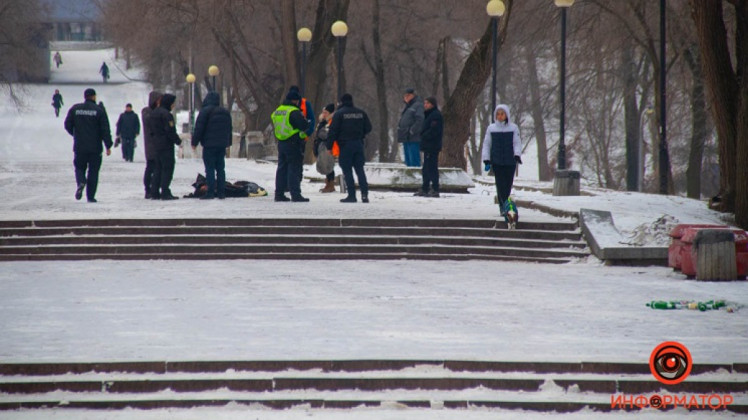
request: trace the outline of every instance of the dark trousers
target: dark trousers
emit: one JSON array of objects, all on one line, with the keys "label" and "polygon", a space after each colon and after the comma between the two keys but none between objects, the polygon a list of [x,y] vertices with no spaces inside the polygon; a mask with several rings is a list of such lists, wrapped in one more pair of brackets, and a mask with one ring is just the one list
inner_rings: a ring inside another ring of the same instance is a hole
[{"label": "dark trousers", "polygon": [[353,171],[355,170],[362,196],[368,195],[368,184],[364,170],[365,157],[363,140],[357,140],[355,141],[348,141],[340,146],[340,150],[339,165],[343,173],[349,197],[355,197],[355,185],[353,175]]},{"label": "dark trousers", "polygon": [[55,109],[55,113],[56,117],[59,117],[60,109],[60,107],[55,106],[54,109]]},{"label": "dark trousers", "polygon": [[303,167],[303,155],[300,143],[304,142],[298,138],[294,137],[283,141],[278,141],[278,164],[276,172],[275,187],[275,197],[284,195],[286,191],[290,192],[292,197],[300,197],[301,193],[300,186]]},{"label": "dark trousers", "polygon": [[173,176],[175,165],[174,148],[162,150],[157,151],[155,162],[156,162],[151,184],[152,186],[151,193],[153,197],[159,197],[171,195],[170,186]]},{"label": "dark trousers", "polygon": [[503,210],[505,204],[511,193],[516,168],[516,164],[514,165],[492,165],[494,173],[496,189],[499,199],[501,209]]},{"label": "dark trousers", "polygon": [[156,165],[156,159],[146,159],[146,167],[144,172],[143,181],[146,193],[152,191],[152,181]]},{"label": "dark trousers", "polygon": [[122,137],[122,153],[124,161],[133,162],[135,139],[133,138],[126,138]]},{"label": "dark trousers", "polygon": [[422,191],[428,192],[430,187],[437,193],[439,190],[439,181],[438,160],[439,152],[424,152],[423,156],[424,156],[422,171],[422,176],[423,180]]},{"label": "dark trousers", "polygon": [[416,167],[421,166],[420,155],[420,142],[403,142],[403,146],[405,162],[406,166],[411,167]]},{"label": "dark trousers", "polygon": [[334,169],[333,171],[327,174],[326,177],[326,181],[330,182],[334,181],[335,175]]},{"label": "dark trousers", "polygon": [[97,189],[99,171],[102,163],[102,155],[99,153],[75,153],[74,158],[75,175],[77,185],[86,184],[86,195],[89,200],[94,199]]},{"label": "dark trousers", "polygon": [[207,196],[212,197],[225,197],[225,148],[220,147],[218,148],[211,147],[203,149],[203,158],[206,174],[206,182],[208,187]]}]

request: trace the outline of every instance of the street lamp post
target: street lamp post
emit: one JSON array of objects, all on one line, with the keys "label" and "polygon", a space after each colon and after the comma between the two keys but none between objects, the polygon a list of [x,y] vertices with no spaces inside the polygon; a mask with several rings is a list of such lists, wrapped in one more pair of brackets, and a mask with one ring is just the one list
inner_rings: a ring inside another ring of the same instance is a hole
[{"label": "street lamp post", "polygon": [[[492,21],[493,34],[492,41],[492,67],[493,71],[492,75],[491,94],[491,113],[493,113],[496,107],[496,95],[497,73],[498,31],[498,18],[504,14],[505,10],[505,4],[500,0],[490,0],[486,6],[486,12],[491,17]],[[490,120],[491,122],[495,117],[493,114]]]},{"label": "street lamp post", "polygon": [[305,27],[303,27],[297,31],[297,37],[298,41],[302,43],[302,56],[300,68],[301,69],[300,82],[301,95],[303,96],[305,92],[305,76],[306,56],[306,52],[307,44],[312,38],[312,34],[311,30]]},{"label": "street lamp post", "polygon": [[208,70],[209,75],[212,76],[212,89],[213,91],[217,91],[216,86],[216,76],[220,73],[219,68],[215,65],[211,65]]},{"label": "street lamp post", "polygon": [[560,58],[560,115],[559,142],[557,160],[557,166],[558,170],[566,170],[565,128],[566,75],[566,28],[567,24],[566,15],[567,8],[573,6],[574,0],[554,0],[556,6],[561,9],[561,35]]},{"label": "street lamp post", "polygon": [[343,86],[342,82],[343,72],[343,46],[342,42],[348,31],[348,27],[346,23],[342,20],[338,20],[332,24],[331,30],[333,35],[337,38],[338,50],[338,72],[337,95],[338,99],[342,96],[343,92]]},{"label": "street lamp post", "polygon": [[192,135],[194,132],[194,85],[196,81],[196,76],[191,73],[186,76],[185,80],[190,86],[189,114],[190,122],[190,134]]},{"label": "street lamp post", "polygon": [[666,0],[660,0],[660,70],[659,74],[660,116],[659,168],[659,194],[669,194],[669,184],[668,179],[670,162],[667,141],[667,127],[666,123],[667,119],[666,92]]}]

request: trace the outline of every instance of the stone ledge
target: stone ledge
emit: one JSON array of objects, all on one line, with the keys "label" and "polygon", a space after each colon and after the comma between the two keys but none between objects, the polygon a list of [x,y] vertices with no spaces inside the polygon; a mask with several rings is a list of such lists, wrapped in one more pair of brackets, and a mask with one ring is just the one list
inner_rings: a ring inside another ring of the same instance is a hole
[{"label": "stone ledge", "polygon": [[[422,184],[421,167],[407,167],[401,164],[385,163],[367,163],[364,167],[370,190],[409,191],[414,192],[421,189]],[[469,188],[474,188],[475,184],[469,175],[460,168],[439,168],[440,192],[467,193]],[[305,171],[303,177],[313,182],[324,182],[325,176],[318,173],[313,165],[310,169]],[[336,164],[335,171],[336,175],[342,174],[340,168]]]},{"label": "stone ledge", "polygon": [[611,212],[586,209],[580,209],[579,217],[583,235],[587,241],[594,255],[608,264],[613,265],[652,266],[667,266],[668,247],[637,247],[620,245],[623,238],[619,231],[615,228]]}]

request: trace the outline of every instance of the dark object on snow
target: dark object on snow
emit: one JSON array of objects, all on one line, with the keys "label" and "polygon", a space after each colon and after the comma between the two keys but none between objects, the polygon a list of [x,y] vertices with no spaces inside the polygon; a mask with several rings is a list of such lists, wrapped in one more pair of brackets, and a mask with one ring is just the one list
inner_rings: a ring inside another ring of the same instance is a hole
[{"label": "dark object on snow", "polygon": [[[267,196],[268,194],[266,190],[254,182],[244,181],[237,181],[233,183],[225,182],[225,197],[254,197]],[[206,195],[208,188],[206,178],[202,174],[198,174],[196,180],[192,185],[195,189],[195,191],[184,197],[186,198],[199,198]]]}]

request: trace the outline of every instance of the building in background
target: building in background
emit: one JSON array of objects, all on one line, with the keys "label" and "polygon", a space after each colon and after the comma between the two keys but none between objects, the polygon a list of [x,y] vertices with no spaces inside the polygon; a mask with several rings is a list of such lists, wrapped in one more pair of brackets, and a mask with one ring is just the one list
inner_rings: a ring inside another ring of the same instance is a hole
[{"label": "building in background", "polygon": [[103,40],[103,36],[102,25],[100,24],[101,10],[96,0],[43,0],[46,15],[45,22],[50,29],[49,36],[49,41],[99,41]]}]

